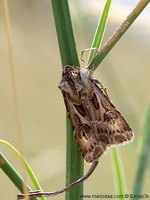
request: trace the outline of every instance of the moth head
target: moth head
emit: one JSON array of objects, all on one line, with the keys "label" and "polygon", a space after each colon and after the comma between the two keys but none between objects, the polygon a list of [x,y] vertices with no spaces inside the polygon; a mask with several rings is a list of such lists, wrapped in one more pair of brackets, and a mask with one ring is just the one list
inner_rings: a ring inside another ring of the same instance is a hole
[{"label": "moth head", "polygon": [[72,96],[74,95],[78,95],[78,94],[81,89],[82,84],[81,86],[80,73],[80,69],[79,67],[66,65],[64,68],[62,75],[62,79],[58,86],[61,90],[68,93]]},{"label": "moth head", "polygon": [[74,76],[73,77],[77,75],[79,73],[80,69],[78,66],[74,66],[66,65],[65,67],[64,65],[63,75],[64,77],[64,75],[68,77]]}]

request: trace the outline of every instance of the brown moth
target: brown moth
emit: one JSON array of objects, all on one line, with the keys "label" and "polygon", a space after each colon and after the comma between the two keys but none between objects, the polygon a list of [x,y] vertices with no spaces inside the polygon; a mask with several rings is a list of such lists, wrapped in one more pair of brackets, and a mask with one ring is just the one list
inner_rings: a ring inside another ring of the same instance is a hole
[{"label": "brown moth", "polygon": [[[86,162],[91,163],[96,160],[106,152],[109,148],[129,143],[133,140],[133,133],[126,120],[122,117],[120,113],[114,106],[111,102],[105,90],[102,86],[102,84],[91,75],[91,71],[94,66],[93,60],[90,65],[84,69],[74,66],[65,66],[62,76],[62,80],[59,84],[59,88],[61,89],[64,99],[67,111],[69,115],[73,129],[74,134],[78,144],[80,150]],[[101,87],[97,86],[100,84]]]},{"label": "brown moth", "polygon": [[85,161],[92,164],[92,165],[88,172],[82,177],[78,180],[74,182],[62,189],[54,192],[41,192],[39,191],[31,192],[28,194],[24,194],[18,195],[18,199],[22,199],[26,196],[33,197],[42,197],[53,196],[61,193],[66,191],[71,188],[77,185],[89,177],[92,173],[96,167],[98,163],[98,159],[112,147],[115,147],[121,145],[126,144],[132,141],[134,137],[133,133],[126,120],[122,117],[120,113],[114,106],[111,102],[105,89],[102,85],[98,80],[94,79],[91,73],[94,67],[94,62],[97,57],[97,55],[88,67],[81,69],[77,66],[65,66],[62,75],[62,79],[58,87],[61,89],[66,107],[73,129],[74,135],[78,144],[80,150]]}]

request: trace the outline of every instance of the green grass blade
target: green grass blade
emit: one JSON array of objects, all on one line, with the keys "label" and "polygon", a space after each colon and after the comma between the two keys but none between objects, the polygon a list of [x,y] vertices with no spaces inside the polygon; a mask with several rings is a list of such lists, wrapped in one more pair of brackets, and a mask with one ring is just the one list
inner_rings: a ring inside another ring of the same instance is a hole
[{"label": "green grass blade", "polygon": [[[16,148],[6,141],[2,140],[0,140],[0,143],[2,143],[6,145],[14,151],[17,156],[24,164],[27,172],[34,186],[34,189],[37,190],[43,191],[35,175],[30,166],[24,158]],[[42,200],[46,200],[47,199],[43,197],[39,198]],[[15,178],[15,176],[12,176],[12,178]],[[16,181],[15,179],[14,182]]]},{"label": "green grass blade", "polygon": [[141,132],[142,136],[141,141],[141,145],[139,158],[138,165],[136,173],[135,182],[134,180],[133,194],[141,194],[142,190],[142,185],[143,187],[144,180],[146,169],[148,165],[148,162],[150,158],[150,103],[147,109],[147,113],[146,113],[144,121]]},{"label": "green grass blade", "polygon": [[[125,181],[123,169],[122,162],[120,157],[119,150],[117,149],[113,149],[112,152],[112,159],[114,175],[114,184],[116,189],[115,193],[116,191],[116,194],[123,195],[127,192],[126,191]],[[121,200],[124,198],[118,198]]]},{"label": "green grass blade", "polygon": [[[66,0],[51,0],[52,4],[53,11],[55,23],[57,34],[60,52],[62,64],[62,66],[69,65],[75,65],[79,66],[79,62],[77,54],[76,47],[73,30],[68,3],[68,1]],[[67,123],[66,127],[67,131],[67,139],[66,146],[67,152],[66,157],[66,186],[83,176],[83,160],[81,154],[74,138],[72,128],[69,120],[67,118]],[[83,194],[83,183],[80,184],[80,185],[66,192],[65,200],[78,200],[80,199],[80,195]]]},{"label": "green grass blade", "polygon": [[71,22],[70,14],[67,0],[51,0],[52,4],[53,12],[55,23],[57,34],[58,41],[60,53],[62,64],[63,67],[68,64],[71,65],[78,65],[79,67],[79,62],[77,54],[75,41],[73,32],[73,28]]},{"label": "green grass blade", "polygon": [[[4,156],[1,152],[0,155],[0,167],[3,171],[9,178],[11,180],[21,193],[23,193],[24,189],[24,186],[25,184],[29,192],[30,190],[31,192],[31,188],[27,185],[26,184],[21,177],[17,172],[12,166],[9,162]],[[32,198],[32,200],[38,200],[38,198]]]},{"label": "green grass blade", "polygon": [[[105,32],[105,28],[107,23],[108,15],[110,7],[112,0],[107,0],[104,7],[103,11],[98,23],[94,37],[91,47],[91,48],[95,48],[100,49],[101,47],[102,42],[104,33]],[[96,54],[96,51],[91,51],[89,56],[88,63],[88,65],[95,56]]]},{"label": "green grass blade", "polygon": [[150,0],[141,0],[133,10],[127,17],[126,19],[117,30],[108,41],[102,48],[100,52],[99,51],[99,55],[94,64],[94,65],[95,70],[98,66],[109,52],[114,46],[118,41],[121,38],[131,25],[137,18],[140,14],[150,1]]}]

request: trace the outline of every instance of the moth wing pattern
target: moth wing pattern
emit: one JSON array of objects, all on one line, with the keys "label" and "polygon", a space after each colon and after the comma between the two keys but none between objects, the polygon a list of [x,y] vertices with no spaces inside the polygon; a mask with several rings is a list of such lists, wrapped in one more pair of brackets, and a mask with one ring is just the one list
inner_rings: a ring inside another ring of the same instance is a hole
[{"label": "moth wing pattern", "polygon": [[90,163],[96,160],[105,153],[106,153],[109,148],[129,143],[133,140],[133,133],[126,120],[122,117],[120,113],[114,106],[110,101],[108,97],[104,92],[98,85],[98,81],[93,78],[89,73],[88,69],[79,69],[78,67],[70,66],[66,66],[63,72],[62,80],[59,85],[59,87],[62,91],[65,103],[73,129],[74,134],[81,152],[86,162]]}]

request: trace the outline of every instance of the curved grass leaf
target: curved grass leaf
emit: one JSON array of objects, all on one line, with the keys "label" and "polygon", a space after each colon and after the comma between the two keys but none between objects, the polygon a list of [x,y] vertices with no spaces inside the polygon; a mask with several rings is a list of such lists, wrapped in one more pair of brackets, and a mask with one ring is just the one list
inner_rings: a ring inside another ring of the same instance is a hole
[{"label": "curved grass leaf", "polygon": [[[0,151],[0,167],[3,171],[9,178],[11,180],[21,193],[25,192],[24,191],[24,186],[26,186],[27,190],[30,191],[31,191],[31,188],[27,185],[26,184],[18,173],[9,162]],[[32,200],[38,200],[38,198],[32,198]]]},{"label": "curved grass leaf", "polygon": [[[103,11],[98,23],[95,34],[93,40],[91,47],[91,48],[95,48],[100,49],[101,47],[102,42],[104,33],[105,33],[106,23],[107,25],[108,15],[109,11],[112,0],[107,0],[104,7]],[[89,55],[88,64],[90,64],[91,60],[95,57],[96,53],[96,51],[91,51]]]},{"label": "curved grass leaf", "polygon": [[[0,140],[0,143],[2,143],[6,145],[12,150],[14,151],[17,156],[24,164],[27,172],[34,186],[35,191],[36,190],[38,190],[42,191],[42,189],[35,175],[30,166],[24,158],[16,148],[6,141],[2,140]],[[17,182],[21,180],[16,181],[18,180],[16,179],[15,181],[15,179],[11,181],[19,183]],[[43,197],[39,198],[42,200],[46,200],[47,199]],[[12,176],[13,178],[17,178],[17,176]],[[8,174],[11,174],[11,172],[9,172],[9,170],[6,171],[10,173]],[[9,169],[11,169],[10,167]],[[22,190],[21,192],[23,192]]]}]

